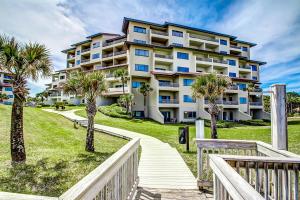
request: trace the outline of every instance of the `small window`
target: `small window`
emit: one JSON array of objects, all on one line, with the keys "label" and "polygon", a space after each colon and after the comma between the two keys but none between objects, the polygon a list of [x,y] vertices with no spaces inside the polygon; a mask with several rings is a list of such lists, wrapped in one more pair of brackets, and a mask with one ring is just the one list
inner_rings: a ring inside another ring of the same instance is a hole
[{"label": "small window", "polygon": [[12,91],[12,87],[5,87],[5,91]]},{"label": "small window", "polygon": [[135,64],[135,70],[137,71],[141,71],[148,72],[149,68],[149,66],[148,65],[140,64]]},{"label": "small window", "polygon": [[243,51],[247,52],[248,51],[248,47],[244,47],[243,45],[242,50]]},{"label": "small window", "polygon": [[247,104],[247,99],[244,97],[240,97],[240,104]]},{"label": "small window", "polygon": [[180,59],[184,59],[188,60],[189,58],[189,54],[187,53],[177,52],[177,58]]},{"label": "small window", "polygon": [[227,54],[227,52],[225,51],[220,51],[221,54]]},{"label": "small window", "polygon": [[183,79],[183,85],[186,86],[191,86],[194,82],[194,80],[192,79]]},{"label": "small window", "polygon": [[184,118],[187,119],[195,119],[196,117],[196,112],[192,111],[184,111]]},{"label": "small window", "polygon": [[135,54],[136,56],[140,56],[149,57],[149,51],[147,50],[139,49],[135,49]]},{"label": "small window", "polygon": [[78,55],[80,55],[80,50],[77,50],[76,53]]},{"label": "small window", "polygon": [[193,97],[188,95],[184,95],[183,98],[184,102],[188,103],[192,103],[196,102],[194,98]]},{"label": "small window", "polygon": [[132,88],[137,88],[141,87],[142,82],[138,82],[134,81],[136,82],[132,82]]},{"label": "small window", "polygon": [[189,68],[187,67],[182,67],[178,66],[177,69],[178,72],[189,72]]},{"label": "small window", "polygon": [[247,85],[243,83],[239,83],[238,85],[240,90],[241,90],[245,91],[247,87]]},{"label": "small window", "polygon": [[80,65],[80,60],[77,60],[76,63],[76,65]]},{"label": "small window", "polygon": [[251,65],[252,71],[257,71],[257,66],[255,65]]},{"label": "small window", "polygon": [[142,40],[134,39],[134,42],[137,43],[142,44],[146,44],[146,41]]},{"label": "small window", "polygon": [[144,118],[144,111],[133,111],[133,116],[136,118]]},{"label": "small window", "polygon": [[96,48],[100,47],[100,42],[96,42],[91,45],[93,46],[91,47]]},{"label": "small window", "polygon": [[236,60],[232,60],[228,59],[228,64],[232,66],[236,66]]},{"label": "small window", "polygon": [[183,37],[183,32],[174,30],[172,30],[172,36],[181,37]]},{"label": "small window", "polygon": [[236,77],[236,73],[232,72],[229,72],[229,77]]},{"label": "small window", "polygon": [[96,59],[100,58],[100,53],[94,53],[96,54],[92,54],[92,59]]},{"label": "small window", "polygon": [[60,76],[60,80],[61,80],[65,79],[65,76]]},{"label": "small window", "polygon": [[173,46],[179,47],[183,47],[183,44],[177,43],[172,43]]},{"label": "small window", "polygon": [[227,46],[227,40],[220,39],[220,44],[223,45]]},{"label": "small window", "polygon": [[257,77],[256,76],[252,76],[252,80],[257,80]]},{"label": "small window", "polygon": [[134,27],[134,32],[146,34],[146,28],[135,26]]}]

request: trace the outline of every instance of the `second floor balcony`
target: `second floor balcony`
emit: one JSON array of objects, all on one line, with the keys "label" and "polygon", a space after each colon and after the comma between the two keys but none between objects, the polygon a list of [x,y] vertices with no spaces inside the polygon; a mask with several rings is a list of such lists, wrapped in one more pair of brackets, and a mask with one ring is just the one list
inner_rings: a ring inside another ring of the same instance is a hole
[{"label": "second floor balcony", "polygon": [[162,104],[179,104],[179,103],[178,99],[159,99],[159,103]]},{"label": "second floor balcony", "polygon": [[157,35],[168,36],[169,35],[168,32],[161,31],[157,30],[153,30],[152,28],[151,33]]},{"label": "second floor balcony", "polygon": [[155,57],[158,58],[171,59],[173,59],[173,56],[171,55],[167,55],[159,54],[155,53]]}]

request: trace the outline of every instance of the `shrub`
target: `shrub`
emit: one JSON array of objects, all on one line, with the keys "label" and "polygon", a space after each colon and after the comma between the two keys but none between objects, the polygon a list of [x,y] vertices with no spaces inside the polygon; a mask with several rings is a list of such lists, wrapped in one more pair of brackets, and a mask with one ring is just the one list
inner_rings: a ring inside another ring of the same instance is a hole
[{"label": "shrub", "polygon": [[256,119],[252,119],[254,120],[241,120],[238,122],[245,125],[256,126],[268,126],[270,125],[270,121],[268,120]]},{"label": "shrub", "polygon": [[60,110],[58,109],[61,108],[61,110],[65,110],[65,102],[55,102],[55,104],[54,105],[56,110]]},{"label": "shrub", "polygon": [[132,117],[131,116],[126,114],[126,110],[122,107],[121,107],[116,104],[111,104],[113,105],[105,106],[100,106],[98,109],[98,111],[105,115],[112,117],[120,118],[124,118],[128,119]]}]

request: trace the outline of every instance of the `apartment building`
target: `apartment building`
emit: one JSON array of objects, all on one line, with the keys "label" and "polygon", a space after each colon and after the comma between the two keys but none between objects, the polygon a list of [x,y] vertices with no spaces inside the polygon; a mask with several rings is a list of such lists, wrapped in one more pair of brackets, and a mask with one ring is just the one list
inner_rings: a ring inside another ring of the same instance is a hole
[{"label": "apartment building", "polygon": [[[193,99],[191,87],[195,78],[206,73],[215,73],[230,77],[233,84],[220,99],[218,103],[222,109],[218,117],[224,120],[243,120],[263,118],[267,115],[263,112],[262,97],[262,92],[259,86],[260,77],[259,73],[260,67],[266,63],[250,59],[250,49],[256,45],[252,43],[239,40],[234,36],[166,22],[162,24],[153,23],[124,17],[122,31],[124,35],[105,33],[100,33],[89,36],[84,41],[71,45],[71,48],[61,51],[67,54],[67,74],[75,70],[81,70],[85,72],[100,70],[105,74],[108,84],[108,91],[96,101],[98,105],[104,105],[114,103],[123,92],[120,80],[113,77],[113,71],[119,68],[126,68],[129,78],[125,88],[125,93],[133,93],[135,97],[133,109],[134,116],[139,117],[147,116],[161,123],[176,122],[189,122],[199,118],[209,119],[207,101],[203,99]],[[153,89],[147,100],[147,108],[144,114],[144,107],[143,97],[139,92],[139,87],[144,83],[149,83]],[[251,82],[257,86],[252,92],[247,92],[247,86]],[[248,102],[250,107],[248,112]]]},{"label": "apartment building", "polygon": [[13,92],[12,85],[11,81],[12,77],[10,74],[3,71],[0,71],[0,93],[5,94],[7,95],[8,99],[5,99],[1,100],[0,98],[0,103],[3,104],[8,105],[12,105],[14,97]]}]

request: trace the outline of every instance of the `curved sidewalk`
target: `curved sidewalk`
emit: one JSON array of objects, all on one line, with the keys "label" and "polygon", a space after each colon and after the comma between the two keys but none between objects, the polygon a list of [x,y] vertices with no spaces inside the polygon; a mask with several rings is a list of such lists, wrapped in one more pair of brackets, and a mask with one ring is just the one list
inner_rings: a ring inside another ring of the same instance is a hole
[{"label": "curved sidewalk", "polygon": [[[127,138],[140,138],[140,142],[142,149],[138,171],[140,179],[139,186],[147,188],[172,189],[197,189],[196,180],[192,173],[176,149],[172,147],[167,143],[165,143],[153,137],[138,133],[117,128],[115,128],[98,124],[95,124],[95,130],[115,135],[121,136]],[[77,110],[63,111],[57,111],[50,109],[43,109],[46,111],[59,114],[73,121],[76,120],[80,122],[84,126],[86,126],[86,120],[88,119],[79,116],[74,113]]]}]

